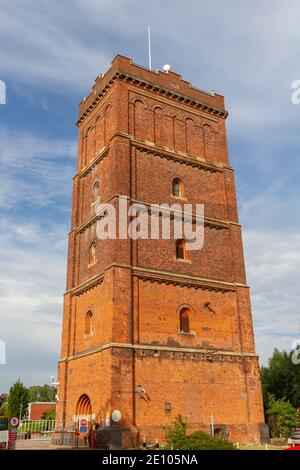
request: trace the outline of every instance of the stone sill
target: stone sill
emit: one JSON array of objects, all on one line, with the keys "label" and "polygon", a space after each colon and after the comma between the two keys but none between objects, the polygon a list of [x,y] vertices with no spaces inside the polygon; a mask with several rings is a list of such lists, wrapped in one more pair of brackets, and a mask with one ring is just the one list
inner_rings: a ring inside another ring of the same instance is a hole
[{"label": "stone sill", "polygon": [[196,332],[194,331],[187,332],[181,331],[179,331],[178,334],[184,336],[188,336],[192,337],[196,336]]},{"label": "stone sill", "polygon": [[89,333],[91,334],[84,334],[84,339],[87,339],[93,337],[93,333]]},{"label": "stone sill", "polygon": [[88,264],[88,268],[90,268],[96,265],[97,263],[97,259],[96,261],[90,264]]},{"label": "stone sill", "polygon": [[191,264],[191,260],[187,259],[175,258],[176,263],[177,262],[181,262],[184,263]]},{"label": "stone sill", "polygon": [[175,196],[172,194],[169,196],[173,199],[175,199],[179,201],[183,201],[185,202],[187,201],[187,197],[181,196]]}]

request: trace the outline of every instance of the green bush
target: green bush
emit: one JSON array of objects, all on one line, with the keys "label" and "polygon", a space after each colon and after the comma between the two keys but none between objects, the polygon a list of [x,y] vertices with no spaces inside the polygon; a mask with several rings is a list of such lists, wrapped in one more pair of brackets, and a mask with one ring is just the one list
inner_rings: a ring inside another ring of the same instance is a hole
[{"label": "green bush", "polygon": [[267,415],[275,417],[274,425],[270,419],[270,427],[271,437],[283,437],[288,438],[296,427],[297,423],[297,412],[295,408],[291,404],[291,403],[283,399],[276,400],[273,394],[269,394],[267,404]]},{"label": "green bush", "polygon": [[212,436],[202,431],[196,431],[191,434],[187,434],[188,422],[180,415],[178,415],[173,423],[173,426],[164,426],[165,435],[165,439],[167,443],[167,448],[172,448],[175,450],[235,450],[234,444],[226,440]]},{"label": "green bush", "polygon": [[186,436],[180,440],[175,444],[174,449],[179,450],[235,450],[234,445],[230,442],[220,438],[215,437],[215,438],[208,434],[204,432],[200,431],[195,432]]}]

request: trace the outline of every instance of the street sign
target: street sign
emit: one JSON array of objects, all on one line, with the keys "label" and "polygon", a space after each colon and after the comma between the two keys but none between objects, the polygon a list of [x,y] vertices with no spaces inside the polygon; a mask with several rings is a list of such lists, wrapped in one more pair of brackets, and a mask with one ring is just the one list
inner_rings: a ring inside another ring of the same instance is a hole
[{"label": "street sign", "polygon": [[11,427],[18,427],[19,423],[19,418],[15,416],[13,416],[12,418],[11,416],[10,423]]},{"label": "street sign", "polygon": [[17,429],[11,429],[11,431],[9,431],[8,449],[13,450],[15,449],[15,444],[17,440]]},{"label": "street sign", "polygon": [[120,411],[118,410],[114,410],[112,413],[112,420],[115,422],[119,422],[121,420],[121,416],[122,416]]},{"label": "street sign", "polygon": [[17,431],[16,429],[12,429],[9,433],[9,440],[12,441],[16,441],[17,439]]},{"label": "street sign", "polygon": [[106,413],[105,424],[106,427],[110,427],[110,413]]},{"label": "street sign", "polygon": [[87,431],[88,420],[85,418],[81,418],[79,422],[79,432],[84,433],[88,432]]}]

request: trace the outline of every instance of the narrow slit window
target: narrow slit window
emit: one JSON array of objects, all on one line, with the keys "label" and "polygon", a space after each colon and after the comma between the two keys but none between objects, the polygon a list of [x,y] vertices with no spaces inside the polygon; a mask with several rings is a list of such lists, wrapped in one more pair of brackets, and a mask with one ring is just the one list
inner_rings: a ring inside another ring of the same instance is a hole
[{"label": "narrow slit window", "polygon": [[184,197],[184,185],[182,181],[178,178],[177,178],[173,180],[172,191],[172,193],[173,197],[182,198]]},{"label": "narrow slit window", "polygon": [[92,201],[95,202],[99,199],[99,182],[97,181],[93,184],[92,191]]},{"label": "narrow slit window", "polygon": [[93,315],[92,311],[88,311],[86,315],[85,324],[85,335],[89,336],[93,334],[93,330],[92,319]]},{"label": "narrow slit window", "polygon": [[180,331],[184,333],[190,333],[190,310],[186,308],[185,308],[180,311]]},{"label": "narrow slit window", "polygon": [[94,243],[92,243],[89,249],[89,264],[93,264],[96,263],[96,244]]},{"label": "narrow slit window", "polygon": [[184,240],[177,240],[176,243],[176,258],[180,260],[184,260],[187,259],[187,249],[186,244]]}]

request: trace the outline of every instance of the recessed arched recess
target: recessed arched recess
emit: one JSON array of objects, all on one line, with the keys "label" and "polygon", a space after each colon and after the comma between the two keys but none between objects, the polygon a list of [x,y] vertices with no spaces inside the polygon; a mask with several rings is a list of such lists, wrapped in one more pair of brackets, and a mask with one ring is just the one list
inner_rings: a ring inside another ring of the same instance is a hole
[{"label": "recessed arched recess", "polygon": [[212,129],[210,125],[206,124],[204,124],[203,128],[203,132],[204,150],[205,158],[210,159],[211,153],[211,141]]},{"label": "recessed arched recess", "polygon": [[92,128],[89,128],[86,135],[87,141],[86,148],[87,146],[86,155],[86,164],[90,162],[95,156],[95,127],[90,127]]},{"label": "recessed arched recess", "polygon": [[105,129],[104,130],[105,121],[104,114],[102,114],[98,116],[96,122],[96,153],[98,153],[102,150],[105,145],[105,137],[104,139]]},{"label": "recessed arched recess", "polygon": [[134,129],[135,139],[142,141],[146,140],[146,128],[148,124],[146,118],[145,103],[141,100],[136,100],[134,103]]},{"label": "recessed arched recess", "polygon": [[84,394],[82,395],[81,395],[77,403],[76,410],[76,415],[82,415],[87,416],[92,415],[92,409],[91,402],[88,396],[89,395]]},{"label": "recessed arched recess", "polygon": [[112,132],[111,125],[112,125],[111,118],[112,105],[110,104],[108,104],[105,109],[104,116],[104,144],[105,146],[108,145]]},{"label": "recessed arched recess", "polygon": [[160,107],[156,106],[154,109],[154,140],[156,145],[160,146],[164,146],[165,144],[165,114],[164,110]]},{"label": "recessed arched recess", "polygon": [[196,132],[196,129],[194,120],[188,117],[185,121],[186,139],[186,151],[188,155],[192,156],[196,156],[197,154]]}]

